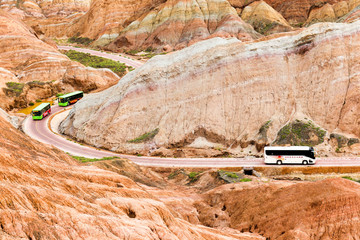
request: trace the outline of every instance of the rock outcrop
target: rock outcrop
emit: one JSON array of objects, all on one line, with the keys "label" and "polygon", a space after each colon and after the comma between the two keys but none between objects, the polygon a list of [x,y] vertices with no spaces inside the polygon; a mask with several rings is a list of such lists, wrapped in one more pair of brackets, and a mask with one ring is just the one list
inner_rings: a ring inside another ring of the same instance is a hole
[{"label": "rock outcrop", "polygon": [[90,0],[64,0],[60,1],[56,0],[39,0],[41,1],[31,0],[18,1],[10,0],[0,1],[0,9],[2,9],[11,12],[18,11],[17,9],[21,10],[24,16],[30,17],[41,18],[56,16],[68,16],[74,13],[79,12],[84,12],[88,10],[90,6]]},{"label": "rock outcrop", "polygon": [[220,226],[234,228],[241,231],[249,231],[260,234],[268,239],[276,239],[280,240],[291,239],[299,239],[303,240],[318,239],[330,239],[334,240],[351,239],[359,238],[360,219],[358,202],[360,201],[360,183],[338,178],[312,182],[297,183],[275,182],[267,184],[233,184],[221,186],[206,193],[203,201],[199,201],[196,205],[200,215],[199,219],[204,224],[213,227]]},{"label": "rock outcrop", "polygon": [[231,234],[199,225],[193,225],[186,221],[175,217],[170,209],[162,202],[127,177],[91,166],[85,166],[80,164],[63,152],[50,146],[39,143],[14,128],[0,116],[0,192],[0,239],[187,239],[191,240],[196,239],[244,239],[248,240],[263,239],[257,235],[253,237],[249,234]]},{"label": "rock outcrop", "polygon": [[267,35],[278,32],[287,32],[292,30],[292,28],[289,24],[283,17],[281,14],[280,14],[265,2],[263,1],[256,1],[249,5],[244,8],[241,14],[241,18],[246,22],[252,25],[257,32]]},{"label": "rock outcrop", "polygon": [[356,53],[360,48],[360,28],[358,24],[323,23],[314,25],[300,32],[284,35],[255,43],[245,44],[235,39],[227,40],[219,38],[204,41],[172,54],[153,58],[140,68],[127,75],[115,86],[102,92],[90,95],[75,106],[61,126],[62,132],[93,145],[123,152],[151,151],[162,146],[169,148],[187,146],[202,137],[209,141],[226,147],[235,154],[247,147],[260,150],[264,138],[259,136],[262,129],[266,129],[268,143],[275,140],[278,132],[284,125],[295,120],[309,120],[329,133],[336,132],[359,138],[360,111],[359,76],[360,62]]},{"label": "rock outcrop", "polygon": [[98,70],[84,66],[79,63],[71,61],[64,55],[58,52],[56,48],[45,43],[36,37],[31,29],[21,22],[13,18],[8,14],[0,10],[0,83],[2,100],[0,106],[5,109],[10,109],[14,107],[26,107],[28,102],[38,99],[51,97],[58,92],[65,91],[71,91],[75,89],[80,89],[87,92],[94,89],[103,88],[116,83],[120,78],[109,70]]},{"label": "rock outcrop", "polygon": [[237,14],[236,10],[225,0],[171,0],[159,6],[145,15],[133,22],[120,32],[119,36],[108,48],[115,51],[119,48],[144,49],[148,47],[159,48],[166,46],[176,49],[181,49],[198,41],[214,37],[225,37],[223,38],[235,37],[243,41],[250,41],[259,37],[261,35],[256,33],[251,26],[243,22]]}]

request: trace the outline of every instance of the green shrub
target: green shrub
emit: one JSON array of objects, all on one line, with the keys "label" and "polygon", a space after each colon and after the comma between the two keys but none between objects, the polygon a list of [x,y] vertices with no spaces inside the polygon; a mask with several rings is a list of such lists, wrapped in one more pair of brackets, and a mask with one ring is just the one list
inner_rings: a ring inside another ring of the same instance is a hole
[{"label": "green shrub", "polygon": [[29,106],[34,106],[34,103],[33,102],[29,102]]},{"label": "green shrub", "polygon": [[37,104],[38,103],[43,101],[39,99],[36,99]]},{"label": "green shrub", "polygon": [[239,178],[237,174],[236,173],[228,172],[227,171],[226,175],[231,178]]},{"label": "green shrub", "polygon": [[244,179],[240,179],[239,182],[248,182],[252,181],[252,179],[246,178],[242,178]]},{"label": "green shrub", "polygon": [[76,43],[81,44],[86,46],[90,45],[93,41],[92,39],[85,37],[78,37],[74,36],[68,39],[69,44],[70,43]]},{"label": "green shrub", "polygon": [[16,96],[19,96],[22,92],[25,85],[24,83],[12,82],[7,82],[6,85],[7,86],[6,90],[10,92],[15,93]]},{"label": "green shrub", "polygon": [[341,178],[353,181],[360,183],[360,180],[353,179],[352,177],[348,176],[344,176]]},{"label": "green shrub", "polygon": [[159,132],[159,128],[155,128],[157,129],[152,130],[154,131],[148,132],[134,139],[127,141],[130,143],[139,143],[148,141],[154,138],[158,133]]},{"label": "green shrub", "polygon": [[198,180],[199,176],[201,172],[191,172],[188,174],[189,180],[190,178],[190,183],[192,183]]},{"label": "green shrub", "polygon": [[108,160],[117,159],[120,158],[115,156],[111,157],[104,157],[100,159],[96,158],[88,158],[80,156],[74,156],[69,154],[70,156],[78,161],[85,163],[86,162],[92,162],[99,161]]},{"label": "green shrub", "polygon": [[108,68],[121,77],[125,74],[127,67],[124,63],[122,63],[108,59],[92,55],[87,53],[83,53],[72,50],[70,50],[65,52],[65,56],[66,55],[72,60],[77,61],[86,66],[89,66],[95,68]]},{"label": "green shrub", "polygon": [[56,97],[59,97],[65,94],[62,93],[58,93],[57,92]]}]

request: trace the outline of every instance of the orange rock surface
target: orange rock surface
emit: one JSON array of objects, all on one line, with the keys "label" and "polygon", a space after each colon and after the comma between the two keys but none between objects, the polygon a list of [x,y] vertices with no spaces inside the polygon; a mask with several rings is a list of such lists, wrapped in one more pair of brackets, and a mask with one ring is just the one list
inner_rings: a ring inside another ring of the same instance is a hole
[{"label": "orange rock surface", "polygon": [[0,116],[0,212],[0,239],[161,239],[201,239],[205,240],[216,239],[220,240],[241,239],[264,239],[256,235],[253,237],[249,234],[238,234],[234,235],[207,227],[193,225],[186,221],[175,217],[166,205],[127,177],[92,166],[81,165],[66,154],[50,146],[39,143],[17,130]]},{"label": "orange rock surface", "polygon": [[280,240],[295,239],[307,240],[312,239],[330,239],[334,240],[353,239],[359,238],[360,219],[358,202],[360,201],[360,187],[359,183],[339,178],[335,179],[330,179],[314,182],[298,183],[282,182],[256,185],[251,183],[225,185],[217,188],[206,193],[203,201],[199,201],[196,205],[200,216],[199,218],[202,223],[211,227],[222,225],[242,231],[248,231],[260,234],[268,239],[276,239]]},{"label": "orange rock surface", "polygon": [[[0,107],[8,109],[15,107],[24,107],[29,102],[37,99],[50,97],[61,91],[71,91],[75,89],[80,89],[87,91],[105,87],[115,83],[119,80],[119,77],[109,70],[99,70],[85,67],[79,63],[71,61],[64,55],[58,52],[56,48],[43,42],[35,36],[33,31],[23,23],[13,18],[8,14],[0,10],[0,74],[0,88],[7,88],[6,83],[11,82],[21,83],[25,85],[22,92],[15,92],[11,90],[1,91],[1,95],[4,100],[0,103]],[[39,88],[48,90],[38,90]]]},{"label": "orange rock surface", "polygon": [[113,50],[120,48],[146,49],[147,47],[158,48],[169,46],[176,49],[180,49],[185,47],[198,41],[214,37],[225,37],[223,38],[235,37],[243,41],[250,41],[261,36],[253,30],[252,27],[241,20],[236,11],[226,0],[219,1],[211,0],[172,0],[160,5],[155,9],[133,22],[120,32],[120,36],[108,47]]}]

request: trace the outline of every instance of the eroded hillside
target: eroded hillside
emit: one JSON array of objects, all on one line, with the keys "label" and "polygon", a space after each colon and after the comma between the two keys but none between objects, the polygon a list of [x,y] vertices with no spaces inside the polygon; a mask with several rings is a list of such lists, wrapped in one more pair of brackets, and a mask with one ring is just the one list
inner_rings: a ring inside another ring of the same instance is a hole
[{"label": "eroded hillside", "polygon": [[[140,68],[130,73],[115,86],[103,92],[89,96],[75,106],[61,126],[62,132],[87,143],[117,151],[150,154],[161,147],[170,148],[193,146],[208,148],[225,148],[236,155],[249,148],[252,152],[261,151],[262,146],[276,140],[282,143],[290,136],[289,144],[322,144],[333,133],[339,133],[354,138],[359,138],[359,80],[357,72],[360,66],[357,54],[359,47],[360,30],[358,24],[327,24],[314,25],[297,33],[293,33],[250,44],[245,44],[235,39],[225,40],[219,38],[201,42],[171,55],[155,57]],[[297,143],[298,139],[304,139],[303,143]]]},{"label": "eroded hillside", "polygon": [[110,86],[114,84],[120,79],[117,75],[107,69],[98,70],[84,66],[79,63],[72,61],[57,50],[56,46],[50,45],[40,40],[35,34],[33,30],[4,11],[0,10],[0,89],[1,87],[0,95],[2,99],[0,107],[7,109],[26,107],[28,103],[37,99],[47,98],[55,95],[56,93],[64,91],[71,91],[75,89],[87,91]]},{"label": "eroded hillside", "polygon": [[169,208],[155,196],[146,191],[135,182],[122,175],[103,170],[93,166],[80,165],[68,155],[53,147],[39,143],[14,128],[0,116],[0,214],[0,239],[132,239],[250,239],[263,239],[257,235],[245,234],[240,233],[232,234],[206,227],[193,225],[186,221],[175,217]]}]

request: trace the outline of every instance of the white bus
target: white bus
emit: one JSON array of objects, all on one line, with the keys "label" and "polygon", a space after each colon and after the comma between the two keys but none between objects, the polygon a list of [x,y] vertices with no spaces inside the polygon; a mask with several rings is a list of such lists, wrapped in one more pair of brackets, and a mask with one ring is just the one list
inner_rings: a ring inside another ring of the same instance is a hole
[{"label": "white bus", "polygon": [[301,164],[306,165],[311,164],[315,164],[316,161],[313,147],[302,146],[280,147],[273,147],[269,146],[264,148],[264,154],[265,164],[275,164],[279,165],[284,164]]}]

